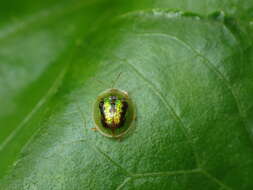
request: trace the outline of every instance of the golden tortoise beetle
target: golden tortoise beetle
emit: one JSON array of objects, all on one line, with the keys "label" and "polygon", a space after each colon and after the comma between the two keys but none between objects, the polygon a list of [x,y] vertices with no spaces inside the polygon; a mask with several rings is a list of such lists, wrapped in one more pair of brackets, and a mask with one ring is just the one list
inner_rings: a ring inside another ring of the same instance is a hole
[{"label": "golden tortoise beetle", "polygon": [[99,94],[94,104],[93,111],[93,118],[95,122],[96,128],[101,134],[108,137],[117,138],[122,136],[128,132],[132,125],[132,123],[135,118],[135,109],[132,100],[129,96],[127,92],[115,88],[111,88]]}]

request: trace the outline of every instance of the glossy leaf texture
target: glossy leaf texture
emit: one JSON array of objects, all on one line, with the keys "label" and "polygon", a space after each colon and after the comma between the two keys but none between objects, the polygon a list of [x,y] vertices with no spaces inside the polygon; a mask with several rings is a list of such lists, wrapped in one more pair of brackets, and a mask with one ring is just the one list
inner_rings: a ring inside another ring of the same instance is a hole
[{"label": "glossy leaf texture", "polygon": [[[241,24],[243,16],[238,13],[240,19],[229,18],[221,12],[206,16],[201,8],[194,7],[195,11],[203,14],[203,16],[185,12],[185,3],[181,11],[170,11],[158,9],[125,13],[124,10],[157,7],[149,2],[122,4],[109,4],[102,2],[84,2],[69,11],[72,3],[64,5],[65,9],[59,8],[60,12],[40,13],[38,17],[29,17],[24,24],[11,25],[3,32],[1,54],[1,100],[4,109],[1,109],[1,147],[1,171],[5,171],[8,166],[15,161],[14,165],[0,183],[0,189],[104,189],[172,189],[235,189],[253,189],[253,166],[252,109],[251,100],[253,93],[252,37],[247,26]],[[115,87],[126,91],[130,94],[137,108],[137,118],[134,130],[121,140],[108,139],[91,130],[94,126],[92,118],[92,106],[98,94],[111,87],[115,82]],[[120,16],[112,17],[120,12],[124,13]],[[239,9],[230,15],[236,16]],[[122,77],[116,79],[120,72]],[[17,158],[21,149],[21,155]]]},{"label": "glossy leaf texture", "polygon": [[0,99],[1,103],[0,116],[0,179],[16,160],[21,150],[40,126],[39,122],[43,118],[43,114],[47,108],[47,104],[59,87],[71,61],[73,53],[79,45],[87,33],[92,30],[104,19],[121,11],[125,7],[113,2],[109,3],[104,1],[81,1],[77,0],[69,1],[35,1],[38,3],[28,0],[22,2],[22,7],[19,1],[9,3],[5,2],[1,8],[0,15],[3,21],[0,25],[0,63]]}]

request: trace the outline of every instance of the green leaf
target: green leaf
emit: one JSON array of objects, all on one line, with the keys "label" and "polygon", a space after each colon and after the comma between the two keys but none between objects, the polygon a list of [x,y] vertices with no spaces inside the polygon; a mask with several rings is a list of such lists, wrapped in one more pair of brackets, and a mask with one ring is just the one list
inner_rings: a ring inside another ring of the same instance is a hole
[{"label": "green leaf", "polygon": [[[40,1],[36,3],[29,0],[22,1],[22,6],[18,0],[11,4],[7,1],[1,5],[0,15],[3,21],[0,25],[0,63],[0,100],[1,104],[0,117],[0,178],[5,174],[7,170],[17,159],[21,150],[29,141],[32,136],[40,127],[39,121],[43,118],[43,114],[48,107],[47,104],[57,90],[61,83],[68,68],[73,52],[80,44],[82,39],[97,25],[104,19],[121,11],[125,7],[115,4],[113,8],[109,4],[104,1],[81,1],[77,0],[71,1]],[[107,10],[111,10],[108,14]]]},{"label": "green leaf", "polygon": [[156,8],[157,7],[166,7],[187,11],[195,12],[201,14],[207,15],[215,11],[222,11],[226,13],[226,14],[233,15],[238,18],[244,19],[251,18],[251,20],[253,16],[252,12],[253,8],[252,2],[249,0],[240,1],[238,0],[169,0],[171,1],[159,0],[153,1],[151,0],[150,2],[154,3]]},{"label": "green leaf", "polygon": [[[1,182],[0,189],[141,189],[204,189],[243,189],[247,190],[253,188],[253,157],[252,124],[248,119],[253,105],[251,100],[253,93],[252,77],[253,67],[250,55],[252,46],[251,39],[246,30],[238,25],[235,21],[219,14],[214,14],[208,17],[203,17],[193,14],[160,10],[152,10],[125,14],[119,17],[113,22],[102,24],[100,28],[88,35],[79,47],[73,58],[60,87],[47,105],[47,110],[37,128],[40,129],[25,148],[10,174]],[[135,130],[120,140],[113,140],[105,137],[91,130],[94,126],[92,115],[92,106],[98,94],[111,86],[115,82],[116,88],[127,91],[136,105],[137,109]],[[116,77],[121,72],[121,78],[115,81]]]}]

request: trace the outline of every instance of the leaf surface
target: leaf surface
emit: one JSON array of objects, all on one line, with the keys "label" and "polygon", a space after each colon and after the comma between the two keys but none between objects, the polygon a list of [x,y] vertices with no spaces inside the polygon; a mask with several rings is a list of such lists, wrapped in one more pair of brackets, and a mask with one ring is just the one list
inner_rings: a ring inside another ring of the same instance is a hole
[{"label": "leaf surface", "polygon": [[[104,186],[108,189],[179,189],[221,189],[252,189],[253,165],[252,115],[253,75],[251,36],[247,27],[241,27],[238,20],[231,19],[218,12],[209,16],[201,16],[180,11],[167,11],[163,10],[139,11],[124,14],[113,21],[101,22],[118,8],[101,3],[81,4],[72,7],[70,12],[69,4],[64,5],[66,9],[59,8],[59,12],[53,10],[30,17],[22,24],[12,25],[2,33],[1,64],[1,97],[4,109],[1,110],[1,125],[12,126],[4,129],[0,136],[0,151],[7,156],[1,156],[1,171],[5,171],[11,162],[16,161],[12,169],[0,184],[0,189],[100,189]],[[92,106],[98,94],[104,90],[112,87],[115,82],[115,87],[127,91],[135,102],[137,109],[137,119],[135,123],[135,129],[120,141],[106,138],[91,130],[94,126],[92,115]],[[156,5],[147,5],[118,6],[123,10],[151,7]],[[93,25],[97,30],[86,30]],[[97,19],[97,24],[93,24],[91,19]],[[22,155],[16,160],[22,147]],[[105,12],[101,17],[99,11]],[[13,52],[17,52],[15,56],[11,56]],[[117,79],[119,72],[122,76]]]}]

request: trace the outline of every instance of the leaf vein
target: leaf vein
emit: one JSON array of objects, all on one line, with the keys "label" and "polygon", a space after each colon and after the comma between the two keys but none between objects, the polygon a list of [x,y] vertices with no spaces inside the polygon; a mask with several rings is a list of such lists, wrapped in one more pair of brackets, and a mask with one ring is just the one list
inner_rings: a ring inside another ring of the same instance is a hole
[{"label": "leaf vein", "polygon": [[87,144],[88,144],[96,151],[110,162],[124,172],[127,176],[130,176],[133,175],[122,166],[111,158],[107,153],[103,151],[95,145],[93,145],[87,142]]},{"label": "leaf vein", "polygon": [[136,178],[154,177],[166,176],[181,175],[185,174],[200,173],[201,171],[201,169],[197,168],[196,169],[188,170],[178,170],[174,171],[160,172],[153,172],[147,173],[137,174],[133,174],[133,177]]},{"label": "leaf vein", "polygon": [[150,88],[158,98],[162,101],[166,108],[169,112],[170,113],[171,113],[173,117],[180,125],[184,134],[192,148],[193,153],[195,158],[195,160],[198,166],[200,166],[200,164],[198,156],[196,150],[195,150],[193,142],[191,138],[191,135],[187,132],[186,127],[179,116],[177,114],[171,105],[167,102],[165,97],[162,94],[155,86],[152,82],[145,78],[143,74],[138,71],[133,65],[126,60],[122,59],[127,65],[129,65],[132,70],[141,78],[150,86]]},{"label": "leaf vein", "polygon": [[215,177],[205,170],[202,169],[201,171],[204,176],[205,176],[210,180],[217,184],[221,187],[226,190],[232,190],[232,188],[231,188],[225,184],[220,180]]},{"label": "leaf vein", "polygon": [[128,184],[126,183],[132,179],[131,177],[128,177],[126,178],[125,179],[116,189],[116,190],[120,190],[126,185],[124,184]]},{"label": "leaf vein", "polygon": [[203,62],[203,64],[208,68],[223,82],[230,92],[234,100],[238,110],[239,116],[242,122],[245,129],[249,136],[249,138],[252,144],[253,144],[253,137],[249,134],[251,134],[245,123],[245,117],[244,112],[241,107],[241,105],[239,99],[236,94],[235,90],[233,87],[226,78],[223,73],[222,73],[216,68],[212,62],[197,50],[187,43],[175,36],[165,33],[142,33],[142,35],[153,35],[151,34],[157,35],[166,36],[169,38],[179,42],[187,48],[193,51],[207,62]]},{"label": "leaf vein", "polygon": [[28,114],[20,123],[11,133],[0,145],[0,152],[7,146],[18,133],[31,119],[37,112],[47,101],[55,92],[60,84],[60,83],[65,75],[66,72],[68,67],[68,64],[66,64],[64,68],[62,70],[58,75],[52,85],[46,93],[38,102],[32,110]]}]

